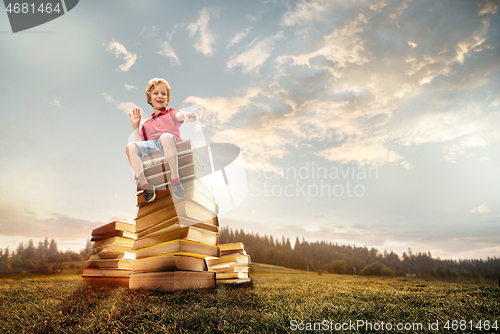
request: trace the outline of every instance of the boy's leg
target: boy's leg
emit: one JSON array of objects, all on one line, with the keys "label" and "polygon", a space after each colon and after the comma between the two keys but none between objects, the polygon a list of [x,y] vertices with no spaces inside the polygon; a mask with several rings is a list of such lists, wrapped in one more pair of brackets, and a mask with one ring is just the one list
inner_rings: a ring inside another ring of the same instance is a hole
[{"label": "boy's leg", "polygon": [[170,168],[171,174],[171,193],[176,197],[181,199],[185,197],[185,191],[179,179],[178,168],[178,158],[177,149],[175,145],[174,137],[169,133],[165,133],[160,136],[160,141],[165,157]]},{"label": "boy's leg", "polygon": [[140,186],[142,187],[148,183],[146,179],[144,174],[143,163],[140,157],[140,151],[136,144],[132,143],[130,143],[126,145],[126,152],[131,166],[134,173],[138,179]]},{"label": "boy's leg", "polygon": [[171,174],[171,179],[179,179],[178,170],[178,158],[177,151],[173,137],[170,133],[165,133],[160,136],[160,140],[164,153],[165,157],[170,168]]}]

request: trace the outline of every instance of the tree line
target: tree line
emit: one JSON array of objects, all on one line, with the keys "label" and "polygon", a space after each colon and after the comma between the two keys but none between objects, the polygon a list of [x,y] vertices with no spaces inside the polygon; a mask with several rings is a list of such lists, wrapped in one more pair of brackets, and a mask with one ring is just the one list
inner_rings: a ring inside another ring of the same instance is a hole
[{"label": "tree line", "polygon": [[92,250],[91,242],[88,240],[85,248],[78,252],[73,251],[69,249],[65,252],[58,250],[57,243],[53,238],[49,241],[46,237],[44,241],[40,241],[36,247],[31,239],[26,245],[21,242],[18,246],[16,250],[10,251],[9,248],[4,249],[0,249],[0,272],[19,272],[23,271],[40,273],[44,274],[55,273],[63,269],[63,262],[74,261],[80,261],[88,259]]},{"label": "tree line", "polygon": [[[404,276],[408,274],[415,274],[420,277],[476,277],[495,278],[500,276],[500,258],[489,257],[485,260],[444,260],[437,258],[433,258],[430,252],[422,252],[414,253],[409,249],[400,256],[393,252],[379,252],[376,248],[359,247],[323,241],[308,242],[297,237],[293,246],[288,238],[276,238],[222,227],[219,234],[219,243],[242,242],[250,255],[253,262],[276,265],[301,270],[342,274],[357,274],[399,276]],[[0,249],[0,272],[18,272],[23,271],[41,273],[54,273],[61,270],[64,262],[87,260],[92,252],[92,243],[87,239],[86,247],[78,252],[68,250],[64,252],[58,249],[56,240],[46,238],[35,246],[31,239],[27,244],[20,243],[16,250]]]},{"label": "tree line", "polygon": [[495,278],[500,276],[500,258],[489,257],[485,260],[442,260],[438,258],[433,258],[430,252],[422,252],[414,253],[409,249],[400,256],[393,252],[379,252],[376,248],[359,247],[348,245],[340,245],[324,241],[308,242],[297,237],[293,248],[289,238],[275,238],[266,235],[262,236],[252,233],[246,233],[242,230],[235,230],[227,228],[221,228],[219,235],[219,243],[243,242],[247,252],[251,257],[252,262],[276,265],[295,269],[343,274],[357,274],[397,276],[404,276],[408,274],[415,274],[420,277],[476,277]]}]

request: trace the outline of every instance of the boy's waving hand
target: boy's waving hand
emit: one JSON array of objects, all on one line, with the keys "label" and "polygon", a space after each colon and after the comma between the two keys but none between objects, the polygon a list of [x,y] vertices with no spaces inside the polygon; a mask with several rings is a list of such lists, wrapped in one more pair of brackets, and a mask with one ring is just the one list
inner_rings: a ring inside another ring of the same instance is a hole
[{"label": "boy's waving hand", "polygon": [[140,109],[137,108],[132,111],[132,114],[129,114],[130,120],[132,124],[133,128],[133,129],[137,129],[139,127],[141,119],[141,113]]}]

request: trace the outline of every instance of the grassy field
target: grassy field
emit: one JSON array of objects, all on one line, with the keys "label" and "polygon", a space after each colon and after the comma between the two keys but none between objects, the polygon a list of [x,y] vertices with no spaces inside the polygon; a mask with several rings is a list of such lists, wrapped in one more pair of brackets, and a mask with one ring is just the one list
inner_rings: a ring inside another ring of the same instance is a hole
[{"label": "grassy field", "polygon": [[[183,292],[134,291],[125,288],[83,288],[80,276],[66,276],[50,278],[10,279],[0,279],[0,333],[264,333],[313,332],[299,329],[326,320],[322,325],[342,333],[494,333],[499,331],[469,328],[471,319],[476,326],[478,322],[500,320],[499,292],[496,282],[487,280],[447,281],[414,279],[342,276],[330,274],[276,274],[277,268],[273,268],[273,274],[253,274],[253,284],[236,286],[220,285],[215,289]],[[448,320],[465,320],[467,329],[454,331],[443,328]],[[429,323],[439,321],[439,330],[429,330]],[[349,323],[357,325],[356,321],[366,321],[363,327],[347,327]],[[366,329],[366,322],[371,322],[373,330]],[[387,331],[388,321],[393,326],[392,331]],[[402,330],[395,329],[398,323],[402,324]],[[416,323],[422,323],[422,329],[418,330]]]}]

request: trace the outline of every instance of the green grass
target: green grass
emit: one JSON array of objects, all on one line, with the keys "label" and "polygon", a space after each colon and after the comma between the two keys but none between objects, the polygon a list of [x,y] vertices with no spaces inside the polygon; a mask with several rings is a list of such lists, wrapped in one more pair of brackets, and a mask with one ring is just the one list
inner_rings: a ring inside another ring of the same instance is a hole
[{"label": "green grass", "polygon": [[[125,288],[95,288],[83,287],[79,276],[14,280],[0,280],[0,333],[276,333],[295,332],[290,329],[290,321],[315,323],[325,319],[338,323],[360,320],[375,322],[408,323],[416,322],[423,323],[426,330],[429,321],[440,321],[440,331],[391,331],[395,333],[451,333],[442,327],[447,320],[500,320],[499,294],[496,282],[480,280],[464,280],[442,281],[436,280],[342,276],[330,274],[311,274],[291,274],[253,275],[253,284],[239,285],[218,285],[217,289],[179,292],[136,291]],[[466,330],[459,333],[482,332],[477,330]],[[348,330],[341,333],[357,332]],[[361,329],[358,333],[368,333]],[[491,330],[484,333],[495,333]]]},{"label": "green grass", "polygon": [[256,263],[252,263],[248,266],[250,266],[250,270],[252,274],[305,274],[308,272],[304,271],[298,270],[273,265]]}]

